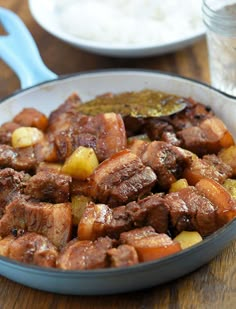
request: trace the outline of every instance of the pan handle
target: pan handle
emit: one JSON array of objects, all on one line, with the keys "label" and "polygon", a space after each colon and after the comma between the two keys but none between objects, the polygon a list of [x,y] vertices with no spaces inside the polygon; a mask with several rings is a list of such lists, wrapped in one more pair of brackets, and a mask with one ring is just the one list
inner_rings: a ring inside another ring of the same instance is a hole
[{"label": "pan handle", "polygon": [[19,79],[21,84],[21,88],[26,88],[45,81],[56,79],[57,75],[48,69],[43,62],[36,44],[32,36],[25,25],[18,16],[14,13],[6,9],[0,7],[0,22],[7,33],[7,35],[0,35],[0,57],[6,64],[10,66],[12,70],[16,73]]}]

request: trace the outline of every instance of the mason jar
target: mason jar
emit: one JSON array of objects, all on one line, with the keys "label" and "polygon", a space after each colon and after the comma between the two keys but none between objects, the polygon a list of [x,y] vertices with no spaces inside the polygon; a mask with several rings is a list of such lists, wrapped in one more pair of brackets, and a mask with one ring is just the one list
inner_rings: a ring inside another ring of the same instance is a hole
[{"label": "mason jar", "polygon": [[207,30],[207,39],[209,59],[211,83],[214,87],[231,95],[236,96],[236,0],[203,0],[202,10],[203,14],[203,20]]}]

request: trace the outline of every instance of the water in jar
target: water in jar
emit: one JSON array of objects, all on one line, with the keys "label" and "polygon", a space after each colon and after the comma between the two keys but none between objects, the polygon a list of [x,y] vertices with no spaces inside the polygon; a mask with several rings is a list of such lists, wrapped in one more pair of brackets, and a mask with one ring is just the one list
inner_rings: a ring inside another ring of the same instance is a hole
[{"label": "water in jar", "polygon": [[[211,76],[211,81],[212,85],[222,91],[232,95],[236,97],[236,28],[234,28],[234,25],[230,25],[226,24],[226,26],[224,25],[223,31],[214,31],[214,29],[208,29],[207,33],[208,41],[209,60]],[[236,21],[236,3],[219,9],[217,13],[223,13],[222,18],[224,18],[224,14],[226,13],[232,16],[235,16],[235,23]],[[229,27],[229,29],[226,28]]]}]

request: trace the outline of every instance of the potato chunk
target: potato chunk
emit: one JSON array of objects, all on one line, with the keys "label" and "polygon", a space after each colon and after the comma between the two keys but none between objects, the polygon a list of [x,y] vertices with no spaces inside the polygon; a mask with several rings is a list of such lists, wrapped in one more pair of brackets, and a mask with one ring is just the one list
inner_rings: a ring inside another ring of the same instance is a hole
[{"label": "potato chunk", "polygon": [[194,245],[200,242],[202,239],[201,235],[196,231],[183,231],[175,237],[174,240],[179,242],[182,249],[185,249]]},{"label": "potato chunk", "polygon": [[12,134],[12,140],[11,140],[13,148],[20,148],[32,146],[43,140],[44,136],[43,132],[38,129],[34,127],[20,127],[16,129],[15,129],[13,133]]},{"label": "potato chunk", "polygon": [[66,159],[66,160],[62,168],[62,173],[68,174],[74,178],[83,180],[85,179],[92,174],[94,170],[99,164],[97,157],[93,149],[88,147],[80,146]]},{"label": "potato chunk", "polygon": [[182,178],[171,184],[171,186],[169,190],[169,192],[177,192],[184,188],[188,187],[188,183],[186,179],[184,178]]},{"label": "potato chunk", "polygon": [[223,182],[223,187],[229,192],[234,199],[236,199],[236,179],[226,179],[224,183]]},{"label": "potato chunk", "polygon": [[233,170],[233,176],[236,176],[236,145],[234,145],[227,148],[221,150],[218,155],[224,163],[228,164]]},{"label": "potato chunk", "polygon": [[92,199],[83,195],[79,195],[77,196],[72,196],[72,205],[71,203],[72,211],[72,221],[74,225],[80,224],[79,223],[84,212],[86,207],[91,200]]}]

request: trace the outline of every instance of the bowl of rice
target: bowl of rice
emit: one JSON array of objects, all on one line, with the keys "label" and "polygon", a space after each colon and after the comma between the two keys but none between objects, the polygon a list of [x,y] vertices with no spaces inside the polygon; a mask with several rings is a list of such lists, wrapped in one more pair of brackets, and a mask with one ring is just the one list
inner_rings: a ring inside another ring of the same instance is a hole
[{"label": "bowl of rice", "polygon": [[205,31],[201,16],[201,0],[165,0],[164,2],[159,0],[96,0],[43,0],[39,1],[35,0],[29,0],[29,6],[33,16],[40,26],[53,35],[67,43],[90,52],[103,55],[119,57],[138,57],[158,55],[171,52],[187,46],[191,44],[202,37]]}]

